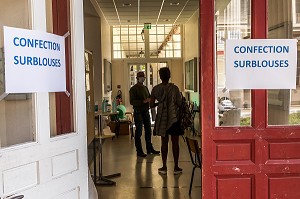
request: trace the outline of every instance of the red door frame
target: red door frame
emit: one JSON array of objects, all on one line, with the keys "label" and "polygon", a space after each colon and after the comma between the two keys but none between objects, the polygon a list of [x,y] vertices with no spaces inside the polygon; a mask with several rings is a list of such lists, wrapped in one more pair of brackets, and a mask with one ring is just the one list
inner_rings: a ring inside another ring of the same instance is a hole
[{"label": "red door frame", "polygon": [[[200,57],[201,97],[201,102],[202,144],[203,161],[202,172],[202,199],[271,199],[280,198],[293,199],[300,198],[300,191],[297,190],[300,185],[300,131],[299,126],[291,126],[271,127],[267,125],[267,90],[251,90],[252,104],[252,127],[215,127],[215,98],[214,61],[215,59],[214,0],[200,0]],[[267,37],[267,0],[252,0],[251,5],[251,37],[263,39]]]},{"label": "red door frame", "polygon": [[[65,49],[66,71],[66,85],[67,91],[71,94],[67,96],[67,93],[55,93],[56,105],[56,118],[57,134],[69,133],[74,131],[73,110],[73,102],[72,73],[71,50],[71,36],[69,35],[65,40]],[[52,0],[53,25],[53,33],[62,36],[69,32],[71,35],[70,16],[70,0]]]}]

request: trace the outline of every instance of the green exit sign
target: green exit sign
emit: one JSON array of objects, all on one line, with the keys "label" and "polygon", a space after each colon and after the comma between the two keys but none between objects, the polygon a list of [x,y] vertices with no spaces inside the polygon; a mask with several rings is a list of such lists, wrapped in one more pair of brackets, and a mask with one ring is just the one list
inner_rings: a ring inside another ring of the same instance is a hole
[{"label": "green exit sign", "polygon": [[144,29],[151,29],[151,23],[145,23],[144,25]]}]

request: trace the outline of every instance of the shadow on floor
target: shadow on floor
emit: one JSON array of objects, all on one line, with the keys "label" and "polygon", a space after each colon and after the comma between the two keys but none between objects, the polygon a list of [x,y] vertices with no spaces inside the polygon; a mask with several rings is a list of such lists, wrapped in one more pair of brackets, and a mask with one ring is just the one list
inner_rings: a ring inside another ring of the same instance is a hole
[{"label": "shadow on floor", "polygon": [[[97,186],[99,198],[104,199],[201,199],[201,170],[196,168],[192,192],[190,196],[188,194],[192,170],[193,166],[190,160],[186,143],[180,137],[180,149],[179,166],[183,169],[183,173],[179,175],[174,175],[172,169],[168,171],[167,175],[160,175],[157,170],[161,167],[161,156],[155,155],[149,155],[145,158],[137,157],[134,144],[134,140],[130,140],[130,136],[124,135],[112,140],[106,140],[103,146],[103,171],[104,175],[108,175],[112,173],[121,172],[121,177],[111,179],[116,182],[116,186]],[[167,165],[169,169],[174,167],[172,152],[170,142],[169,147],[168,161]],[[155,136],[152,141],[155,149],[160,149],[160,137]],[[146,145],[143,143],[144,149]]]}]

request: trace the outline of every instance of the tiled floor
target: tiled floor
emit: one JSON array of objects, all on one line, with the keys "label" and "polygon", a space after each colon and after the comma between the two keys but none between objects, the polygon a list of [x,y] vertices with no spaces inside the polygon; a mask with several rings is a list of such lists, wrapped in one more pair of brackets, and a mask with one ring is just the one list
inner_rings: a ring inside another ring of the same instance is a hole
[{"label": "tiled floor", "polygon": [[[123,135],[111,140],[112,139],[106,140],[103,146],[103,172],[105,176],[117,172],[121,172],[121,176],[113,179],[117,183],[116,186],[97,186],[99,198],[104,199],[187,199],[191,198],[196,199],[201,199],[201,170],[196,168],[191,197],[188,193],[191,175],[193,167],[188,152],[186,143],[180,137],[180,153],[179,166],[183,169],[183,173],[179,175],[174,175],[172,171],[174,165],[171,147],[169,143],[168,166],[169,170],[167,175],[160,175],[157,171],[162,165],[161,160],[161,156],[155,155],[149,155],[145,158],[137,157],[135,151],[134,140],[131,140],[129,136]],[[160,150],[160,137],[153,137],[153,144],[156,150]]]}]

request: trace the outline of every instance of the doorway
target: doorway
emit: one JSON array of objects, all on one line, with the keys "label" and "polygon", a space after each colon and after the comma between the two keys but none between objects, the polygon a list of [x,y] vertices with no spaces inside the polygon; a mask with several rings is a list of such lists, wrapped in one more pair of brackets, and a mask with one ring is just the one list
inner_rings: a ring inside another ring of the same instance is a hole
[{"label": "doorway", "polygon": [[141,71],[145,73],[146,78],[145,85],[149,90],[150,94],[152,90],[154,86],[155,86],[162,82],[161,81],[159,77],[159,69],[163,67],[168,67],[167,62],[158,62],[160,63],[155,62],[151,62],[149,63],[133,64],[129,64],[130,72],[130,87],[131,87],[137,83],[136,74]]}]

